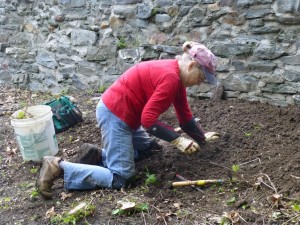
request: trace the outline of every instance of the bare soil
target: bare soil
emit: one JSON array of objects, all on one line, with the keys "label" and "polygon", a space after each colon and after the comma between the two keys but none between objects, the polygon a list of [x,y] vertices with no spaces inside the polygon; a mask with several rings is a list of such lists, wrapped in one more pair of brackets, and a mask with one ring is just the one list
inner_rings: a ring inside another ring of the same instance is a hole
[{"label": "bare soil", "polygon": [[[192,155],[184,155],[165,142],[161,142],[163,149],[155,151],[153,155],[136,163],[137,180],[130,188],[118,191],[103,189],[91,191],[80,191],[68,192],[64,190],[62,179],[58,180],[53,187],[54,199],[45,201],[34,189],[40,162],[23,161],[10,124],[10,114],[25,105],[34,105],[43,103],[52,99],[51,94],[30,92],[2,86],[0,90],[0,169],[0,224],[68,224],[66,213],[83,201],[94,208],[91,214],[86,214],[80,220],[79,216],[73,224],[220,224],[300,224],[300,108],[295,106],[284,108],[263,104],[237,100],[189,99],[194,115],[200,119],[200,123],[206,131],[218,131],[222,135],[218,140],[205,144],[200,152]],[[101,147],[101,137],[95,121],[95,109],[98,93],[68,93],[75,97],[84,116],[84,121],[57,136],[59,144],[59,155],[68,161],[74,157],[82,143],[92,143]],[[223,179],[224,183],[216,185],[205,185],[198,190],[190,186],[170,188],[172,183],[179,180],[174,176],[178,173],[189,180],[210,179]],[[145,205],[144,211],[137,209],[129,213],[113,215],[114,210],[120,209],[119,200]],[[172,108],[167,111],[160,119],[175,127],[179,126]],[[146,185],[147,174],[155,175],[157,179],[155,183]]]}]

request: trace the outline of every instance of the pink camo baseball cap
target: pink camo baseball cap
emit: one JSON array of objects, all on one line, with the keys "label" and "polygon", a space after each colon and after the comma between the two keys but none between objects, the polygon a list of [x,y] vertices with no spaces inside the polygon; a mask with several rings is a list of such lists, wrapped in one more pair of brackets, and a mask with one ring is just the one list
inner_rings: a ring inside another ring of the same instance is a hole
[{"label": "pink camo baseball cap", "polygon": [[217,79],[215,73],[217,65],[217,59],[215,55],[205,46],[202,44],[198,43],[194,43],[193,46],[190,47],[188,51],[190,55],[195,61],[201,65],[207,81],[208,81],[209,84],[213,85],[217,85]]}]

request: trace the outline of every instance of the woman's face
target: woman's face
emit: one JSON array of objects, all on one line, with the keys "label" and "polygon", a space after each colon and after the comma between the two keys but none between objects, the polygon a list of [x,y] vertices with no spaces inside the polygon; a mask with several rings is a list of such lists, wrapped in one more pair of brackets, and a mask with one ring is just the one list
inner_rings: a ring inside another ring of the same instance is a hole
[{"label": "woman's face", "polygon": [[205,80],[205,76],[203,71],[201,67],[197,65],[194,61],[193,61],[189,63],[187,70],[187,75],[184,83],[186,87],[190,87],[194,85],[199,85]]}]

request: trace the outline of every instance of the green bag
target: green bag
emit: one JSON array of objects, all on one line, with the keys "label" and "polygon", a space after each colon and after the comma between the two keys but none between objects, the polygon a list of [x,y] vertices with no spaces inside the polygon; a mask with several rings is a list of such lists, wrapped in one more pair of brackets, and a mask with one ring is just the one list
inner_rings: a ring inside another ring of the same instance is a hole
[{"label": "green bag", "polygon": [[50,106],[52,110],[53,116],[52,116],[55,129],[55,132],[58,133],[65,131],[76,124],[83,121],[82,114],[78,107],[74,104],[71,102],[69,98],[65,96],[62,96],[58,99],[56,99],[51,101],[45,104]]}]

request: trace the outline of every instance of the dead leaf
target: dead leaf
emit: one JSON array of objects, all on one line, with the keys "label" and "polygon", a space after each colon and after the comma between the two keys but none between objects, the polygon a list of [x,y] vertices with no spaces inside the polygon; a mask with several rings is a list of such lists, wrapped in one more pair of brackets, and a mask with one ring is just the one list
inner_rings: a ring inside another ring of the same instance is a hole
[{"label": "dead leaf", "polygon": [[238,213],[234,211],[230,211],[232,212],[224,212],[224,217],[228,218],[232,223],[232,224],[236,224],[237,225],[241,223],[239,213]]},{"label": "dead leaf", "polygon": [[117,203],[121,205],[120,209],[126,211],[128,211],[134,208],[136,204],[134,202],[124,201],[117,201],[119,202]]},{"label": "dead leaf", "polygon": [[68,212],[68,214],[72,215],[73,214],[74,214],[79,211],[86,207],[87,204],[84,202],[81,203]]},{"label": "dead leaf", "polygon": [[261,186],[263,182],[263,177],[264,176],[260,175],[256,178],[256,181],[254,185],[258,190]]},{"label": "dead leaf", "polygon": [[10,146],[7,146],[6,150],[6,154],[7,152],[8,154],[12,151],[11,150]]},{"label": "dead leaf", "polygon": [[54,209],[54,205],[53,207],[48,210],[47,210],[46,214],[46,218],[51,218],[55,216],[56,214],[55,210]]},{"label": "dead leaf", "polygon": [[283,196],[282,194],[275,194],[267,198],[269,202],[273,205],[278,208],[278,207],[282,206],[281,201],[281,200]]},{"label": "dead leaf", "polygon": [[178,209],[180,208],[181,204],[182,203],[173,203],[173,206]]},{"label": "dead leaf", "polygon": [[73,196],[73,193],[68,193],[62,192],[61,195],[61,200],[63,200],[63,201],[68,198]]},{"label": "dead leaf", "polygon": [[176,214],[169,212],[165,213],[159,213],[161,214],[156,217],[158,219],[165,219],[173,215],[177,215]]},{"label": "dead leaf", "polygon": [[10,155],[16,155],[17,148],[10,149],[12,148],[9,146],[7,146],[6,151],[7,154]]}]

